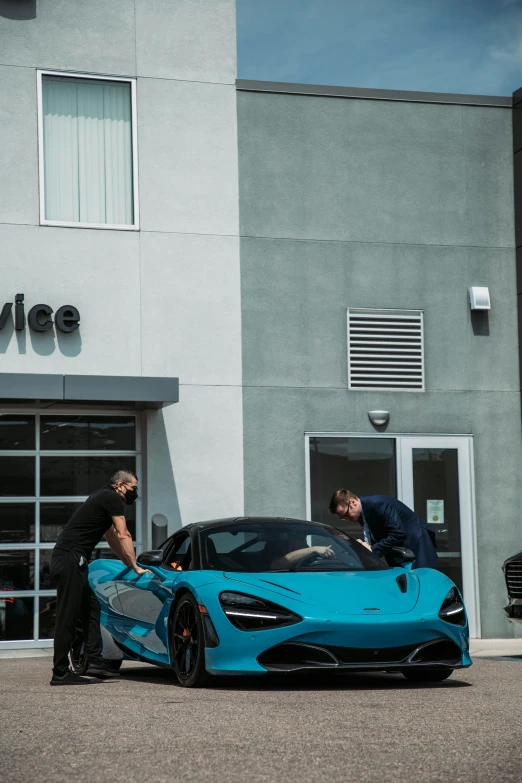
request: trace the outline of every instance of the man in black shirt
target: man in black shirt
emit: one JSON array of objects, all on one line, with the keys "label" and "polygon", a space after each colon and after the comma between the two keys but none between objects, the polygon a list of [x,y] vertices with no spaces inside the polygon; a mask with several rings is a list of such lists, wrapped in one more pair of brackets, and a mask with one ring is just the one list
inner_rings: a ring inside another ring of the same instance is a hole
[{"label": "man in black shirt", "polygon": [[130,505],[136,501],[138,479],[132,472],[121,470],[116,472],[106,486],[90,495],[82,505],[73,515],[58,538],[51,558],[50,571],[57,584],[56,620],[54,640],[54,655],[51,685],[65,685],[88,684],[92,681],[70,671],[68,657],[74,623],[81,618],[89,664],[86,674],[101,678],[118,676],[103,664],[102,653],[103,648],[100,629],[100,605],[88,582],[88,564],[94,548],[104,536],[115,554],[139,575],[148,571],[137,566],[131,534],[128,530],[124,514],[124,504]]}]

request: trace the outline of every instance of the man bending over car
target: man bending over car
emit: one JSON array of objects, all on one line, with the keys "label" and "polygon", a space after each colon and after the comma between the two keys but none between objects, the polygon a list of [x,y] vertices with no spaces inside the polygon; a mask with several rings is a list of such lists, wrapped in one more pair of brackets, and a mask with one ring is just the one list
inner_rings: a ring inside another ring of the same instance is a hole
[{"label": "man bending over car", "polygon": [[103,664],[102,652],[103,648],[100,627],[100,605],[88,582],[88,564],[93,550],[103,536],[117,557],[139,575],[149,571],[137,565],[131,534],[128,530],[124,513],[124,506],[133,504],[137,497],[138,478],[131,472],[124,469],[115,473],[105,487],[91,494],[73,515],[58,538],[51,557],[50,572],[57,583],[56,616],[54,648],[53,673],[50,686],[90,684],[91,680],[80,676],[70,670],[68,658],[74,624],[80,618],[82,623],[89,663],[86,674],[99,678],[113,677],[118,675]]}]

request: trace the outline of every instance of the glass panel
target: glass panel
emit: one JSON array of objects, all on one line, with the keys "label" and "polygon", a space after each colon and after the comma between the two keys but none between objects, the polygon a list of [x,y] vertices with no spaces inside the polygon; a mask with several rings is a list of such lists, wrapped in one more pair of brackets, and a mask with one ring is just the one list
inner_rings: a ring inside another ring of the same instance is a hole
[{"label": "glass panel", "polygon": [[35,416],[26,415],[8,415],[0,414],[0,450],[19,450],[17,449],[31,450],[35,449]]},{"label": "glass panel", "polygon": [[34,550],[4,550],[0,552],[0,591],[9,590],[30,590],[34,589]]},{"label": "glass panel", "polygon": [[328,513],[328,503],[333,493],[340,488],[345,488],[360,496],[365,495],[383,494],[396,497],[396,471],[395,438],[350,438],[316,437],[310,439],[310,472],[312,520],[336,526],[355,536],[360,538],[361,529],[359,524],[343,522]]},{"label": "glass panel", "polygon": [[81,503],[55,502],[57,503],[42,503],[40,507],[40,540],[45,543],[56,541],[63,528],[72,516],[76,509],[80,507]]},{"label": "glass panel", "polygon": [[35,457],[0,457],[0,496],[35,496]]},{"label": "glass panel", "polygon": [[135,416],[106,416],[65,415],[61,416],[42,416],[40,427],[40,449],[45,450],[135,450]]},{"label": "glass panel", "polygon": [[35,538],[35,503],[0,503],[0,542],[5,543],[19,543],[34,542]]},{"label": "glass panel", "polygon": [[8,598],[0,597],[0,641],[24,640],[33,639],[34,602],[34,598]]},{"label": "glass panel", "polygon": [[41,548],[40,553],[40,590],[51,590],[56,588],[56,581],[51,577],[50,570],[50,563],[52,555],[52,549],[45,550]]},{"label": "glass panel", "polygon": [[42,496],[86,496],[99,489],[104,487],[114,473],[120,469],[128,469],[135,472],[135,457],[42,457],[40,461],[40,491]]},{"label": "glass panel", "polygon": [[39,608],[39,626],[38,639],[51,639],[54,637],[54,633],[56,614],[56,596],[41,596],[37,599]]},{"label": "glass panel", "polygon": [[460,520],[458,453],[457,448],[412,448],[414,496],[414,510],[423,519],[427,521],[436,534],[439,559],[436,568],[449,576],[462,591]]}]

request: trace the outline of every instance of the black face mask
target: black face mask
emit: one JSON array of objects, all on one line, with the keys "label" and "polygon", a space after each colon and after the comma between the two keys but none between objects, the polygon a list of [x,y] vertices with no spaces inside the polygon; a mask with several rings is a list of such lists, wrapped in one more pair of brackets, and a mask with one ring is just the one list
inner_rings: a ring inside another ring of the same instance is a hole
[{"label": "black face mask", "polygon": [[138,493],[136,489],[127,489],[127,491],[125,495],[125,503],[128,505],[132,505],[136,500],[138,496]]}]

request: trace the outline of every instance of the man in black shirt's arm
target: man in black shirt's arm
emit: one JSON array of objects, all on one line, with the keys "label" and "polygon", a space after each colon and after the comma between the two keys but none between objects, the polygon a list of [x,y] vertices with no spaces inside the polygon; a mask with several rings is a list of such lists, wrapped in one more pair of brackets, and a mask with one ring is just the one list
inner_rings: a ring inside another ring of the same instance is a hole
[{"label": "man in black shirt's arm", "polygon": [[116,472],[105,487],[91,494],[71,518],[60,535],[53,551],[50,567],[51,574],[57,583],[57,594],[52,685],[90,684],[89,678],[81,677],[70,670],[68,658],[74,624],[81,618],[89,662],[87,674],[96,677],[105,678],[117,675],[104,665],[102,654],[103,648],[100,629],[100,605],[88,582],[88,564],[94,548],[104,537],[118,558],[140,575],[148,571],[137,565],[131,534],[128,530],[124,513],[125,504],[130,505],[136,501],[138,480],[132,472],[121,470]]}]

